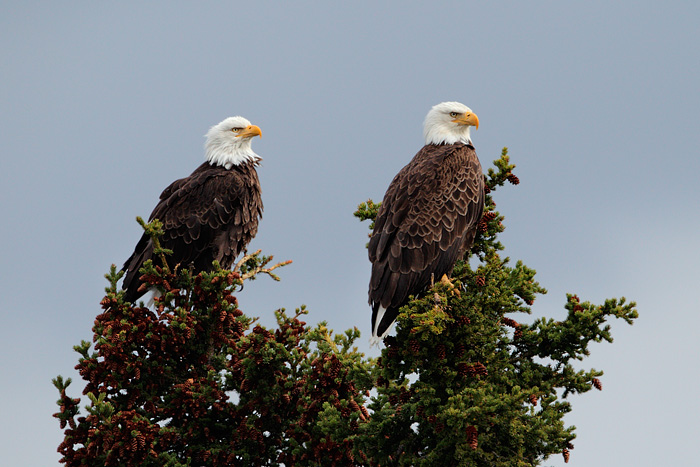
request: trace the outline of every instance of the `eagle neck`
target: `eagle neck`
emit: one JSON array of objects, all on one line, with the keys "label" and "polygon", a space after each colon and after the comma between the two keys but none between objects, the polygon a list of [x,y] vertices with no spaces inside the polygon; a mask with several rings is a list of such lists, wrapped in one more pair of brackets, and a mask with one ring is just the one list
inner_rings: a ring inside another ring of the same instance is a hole
[{"label": "eagle neck", "polygon": [[434,144],[438,145],[443,144],[453,144],[462,143],[471,145],[472,143],[470,136],[470,128],[466,127],[460,132],[445,131],[439,127],[427,129],[425,133],[425,144]]},{"label": "eagle neck", "polygon": [[442,148],[446,149],[444,150],[448,150],[451,148],[455,149],[461,147],[465,146],[473,148],[473,146],[470,142],[458,141],[459,142],[451,143],[431,143],[426,145],[426,147]]},{"label": "eagle neck", "polygon": [[225,145],[224,146],[206,147],[206,161],[215,166],[222,166],[229,170],[232,167],[247,163],[259,164],[259,162],[263,159],[255,153],[249,145],[241,147],[233,147]]}]

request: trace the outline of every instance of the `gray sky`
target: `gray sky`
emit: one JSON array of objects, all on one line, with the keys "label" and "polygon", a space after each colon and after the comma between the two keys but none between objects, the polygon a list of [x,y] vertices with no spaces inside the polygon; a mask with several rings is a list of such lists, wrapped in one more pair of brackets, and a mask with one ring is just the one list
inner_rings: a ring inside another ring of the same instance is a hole
[{"label": "gray sky", "polygon": [[[535,303],[534,316],[563,317],[566,291],[596,303],[622,295],[638,302],[640,317],[634,327],[613,323],[614,344],[593,344],[591,357],[581,367],[603,369],[603,391],[572,397],[573,411],[565,421],[579,427],[569,465],[653,466],[689,464],[698,435],[700,371],[697,356],[700,316],[698,302],[698,151],[700,38],[698,2],[488,2],[343,2],[343,6],[309,2],[151,2],[128,8],[119,3],[2,2],[0,6],[0,197],[0,278],[2,381],[0,388],[0,464],[39,466],[56,465],[62,433],[52,415],[57,409],[52,376],[74,377],[71,395],[79,396],[84,385],[73,369],[78,357],[71,346],[92,338],[91,327],[107,282],[103,278],[111,263],[122,265],[141,233],[134,216],[148,216],[164,186],[189,173],[203,161],[203,136],[211,125],[240,113],[262,128],[263,138],[252,145],[265,160],[259,172],[266,210],[252,247],[295,263],[281,271],[281,284],[262,277],[238,296],[242,309],[272,326],[274,309],[308,304],[311,324],[325,319],[337,332],[357,325],[362,332],[361,348],[369,352],[370,311],[366,303],[369,264],[364,247],[368,227],[351,216],[357,204],[370,197],[379,202],[392,177],[422,146],[422,120],[431,106],[446,99],[464,102],[478,114],[481,128],[471,135],[485,169],[508,146],[522,184],[497,191],[495,199],[508,227],[502,238],[510,257],[538,270],[538,280],[550,292]],[[560,455],[543,465],[563,466]]]}]

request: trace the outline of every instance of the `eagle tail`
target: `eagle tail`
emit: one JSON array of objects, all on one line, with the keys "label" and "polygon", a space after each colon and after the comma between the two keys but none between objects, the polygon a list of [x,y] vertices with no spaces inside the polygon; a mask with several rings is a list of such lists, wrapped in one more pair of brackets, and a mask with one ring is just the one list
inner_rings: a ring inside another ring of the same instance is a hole
[{"label": "eagle tail", "polygon": [[[125,292],[124,300],[128,302],[135,304],[138,299],[143,296],[145,292],[139,290],[141,284],[140,275],[133,277],[134,276],[128,277],[128,285],[126,279],[122,287]],[[138,274],[138,272],[135,273]]]},{"label": "eagle tail", "polygon": [[125,300],[135,304],[138,299],[143,296],[145,292],[139,290],[142,283],[140,279],[141,277],[140,269],[146,260],[151,259],[153,251],[153,246],[149,238],[144,234],[137,245],[133,254],[127,259],[121,270],[126,272],[121,288],[125,290]]},{"label": "eagle tail", "polygon": [[378,346],[391,329],[392,326],[398,315],[398,309],[394,308],[385,308],[375,302],[372,306],[373,313],[372,314],[372,336],[370,339],[370,346]]}]

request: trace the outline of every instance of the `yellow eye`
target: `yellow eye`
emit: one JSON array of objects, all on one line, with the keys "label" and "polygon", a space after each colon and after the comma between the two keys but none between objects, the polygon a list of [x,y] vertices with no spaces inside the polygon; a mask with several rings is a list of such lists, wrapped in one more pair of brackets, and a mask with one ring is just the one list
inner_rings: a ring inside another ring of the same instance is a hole
[{"label": "yellow eye", "polygon": [[230,130],[233,132],[239,132],[244,129],[243,128],[235,127]]},{"label": "yellow eye", "polygon": [[458,113],[456,112],[450,112],[450,116],[453,118],[456,118],[458,115]]}]

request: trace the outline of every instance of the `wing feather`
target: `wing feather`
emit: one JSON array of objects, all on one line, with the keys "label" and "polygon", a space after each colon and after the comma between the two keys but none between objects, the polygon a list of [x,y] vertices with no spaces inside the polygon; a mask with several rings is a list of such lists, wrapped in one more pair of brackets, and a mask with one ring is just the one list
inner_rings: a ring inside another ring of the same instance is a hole
[{"label": "wing feather", "polygon": [[[162,246],[174,252],[167,260],[171,268],[177,265],[193,265],[196,270],[211,270],[213,260],[218,260],[224,268],[230,267],[235,258],[255,235],[263,209],[259,181],[253,164],[242,164],[229,169],[204,163],[188,177],[174,181],[162,193],[159,201],[148,220],[159,219],[163,224],[164,234],[161,240]],[[143,262],[152,256],[153,243],[142,239],[123,268],[127,272],[124,285],[131,302],[138,298],[133,285]]]},{"label": "wing feather", "polygon": [[406,303],[409,296],[419,293],[429,285],[431,279],[450,272],[461,252],[471,247],[476,225],[481,218],[484,205],[483,173],[473,147],[462,143],[450,145],[426,145],[395,177],[388,188],[375,221],[375,228],[369,243],[368,254],[373,265],[370,283],[369,300],[373,307],[380,306],[387,309],[387,314],[395,317],[399,307]]}]

